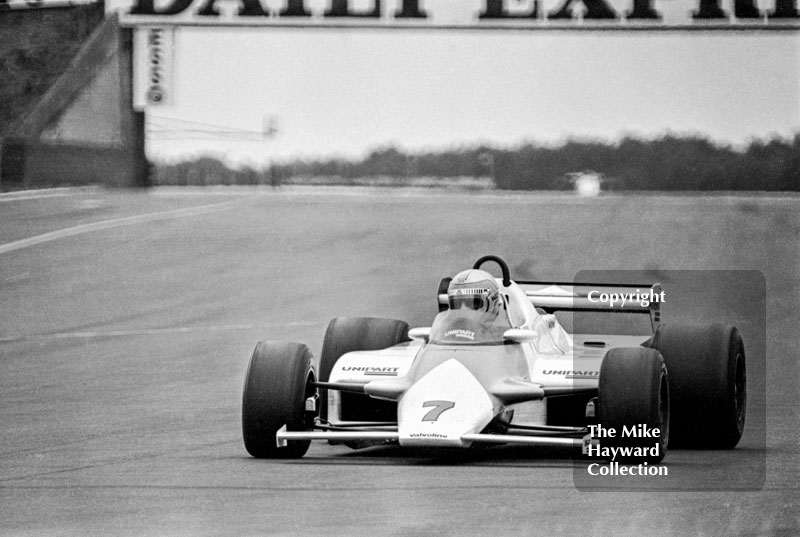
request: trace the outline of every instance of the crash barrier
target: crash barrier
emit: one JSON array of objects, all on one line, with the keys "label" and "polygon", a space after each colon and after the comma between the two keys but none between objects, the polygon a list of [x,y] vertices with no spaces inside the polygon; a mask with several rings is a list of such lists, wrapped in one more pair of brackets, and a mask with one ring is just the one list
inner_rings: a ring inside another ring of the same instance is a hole
[{"label": "crash barrier", "polygon": [[115,145],[111,146],[19,139],[5,139],[0,145],[0,188],[30,188],[63,185],[76,185],[99,184],[120,187],[147,186],[147,165],[144,157],[129,147]]}]

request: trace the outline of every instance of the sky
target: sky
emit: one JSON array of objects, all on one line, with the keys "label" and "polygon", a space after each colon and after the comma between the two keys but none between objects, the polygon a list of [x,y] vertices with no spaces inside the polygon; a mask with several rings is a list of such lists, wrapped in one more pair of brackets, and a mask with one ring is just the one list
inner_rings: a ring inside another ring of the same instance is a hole
[{"label": "sky", "polygon": [[[721,143],[740,146],[755,138],[787,137],[800,132],[800,32],[515,32],[507,31],[179,27],[173,38],[169,101],[145,106],[149,131],[146,150],[152,159],[172,161],[210,153],[236,164],[261,165],[293,158],[341,156],[358,157],[373,149],[393,145],[412,151],[427,151],[483,143],[502,148],[529,142],[553,145],[574,137],[614,141],[625,135],[650,138],[668,133],[703,135]],[[683,17],[694,5],[671,0],[657,5],[667,20]],[[248,131],[234,137],[197,131],[218,131],[220,127]],[[457,11],[443,22],[474,15],[474,9]],[[273,128],[273,136],[258,136],[265,123]]]}]

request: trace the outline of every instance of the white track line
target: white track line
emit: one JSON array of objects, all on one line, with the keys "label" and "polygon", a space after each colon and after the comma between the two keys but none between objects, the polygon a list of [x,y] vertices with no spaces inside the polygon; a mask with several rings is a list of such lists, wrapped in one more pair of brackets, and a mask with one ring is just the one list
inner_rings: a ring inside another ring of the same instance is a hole
[{"label": "white track line", "polygon": [[6,192],[0,193],[0,203],[5,202],[13,202],[23,200],[40,199],[56,197],[61,197],[78,194],[90,194],[100,192],[100,187],[94,186],[86,186],[84,187],[63,187],[44,189],[37,189]]},{"label": "white track line", "polygon": [[236,202],[231,201],[212,204],[148,214],[138,215],[84,224],[46,233],[0,245],[0,254],[25,248],[39,244],[94,231],[99,231],[129,225],[203,214],[225,209]]},{"label": "white track line", "polygon": [[254,324],[228,325],[196,326],[161,328],[103,331],[87,331],[24,335],[0,337],[0,343],[5,343],[32,340],[44,340],[117,337],[142,336],[219,331],[240,331],[260,329],[295,327],[311,327],[326,324],[322,321],[287,321],[289,322]]}]

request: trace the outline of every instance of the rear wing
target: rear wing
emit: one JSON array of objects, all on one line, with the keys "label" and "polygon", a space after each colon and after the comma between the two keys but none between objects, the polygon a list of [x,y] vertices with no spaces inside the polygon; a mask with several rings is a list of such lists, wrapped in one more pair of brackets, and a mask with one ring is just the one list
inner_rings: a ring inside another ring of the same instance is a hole
[{"label": "rear wing", "polygon": [[[660,283],[648,284],[605,284],[517,281],[516,283],[535,307],[548,313],[560,311],[621,312],[643,314],[649,314],[652,328],[654,332],[660,320],[660,306],[664,299],[664,294]],[[438,297],[439,311],[448,309],[447,289],[451,278],[444,278],[439,285]]]},{"label": "rear wing", "polygon": [[665,297],[660,284],[598,284],[519,281],[517,283],[535,307],[543,310],[548,313],[559,311],[623,312],[630,313],[649,314],[654,331],[660,320],[660,306]]}]

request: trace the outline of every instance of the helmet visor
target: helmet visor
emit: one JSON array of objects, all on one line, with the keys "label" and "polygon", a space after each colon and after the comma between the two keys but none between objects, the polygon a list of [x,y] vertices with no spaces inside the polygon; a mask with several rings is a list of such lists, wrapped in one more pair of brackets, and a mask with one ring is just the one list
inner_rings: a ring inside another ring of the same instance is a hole
[{"label": "helmet visor", "polygon": [[449,303],[450,309],[459,309],[464,308],[478,311],[486,308],[486,303],[484,295],[459,295],[453,296],[452,294],[449,298]]}]

